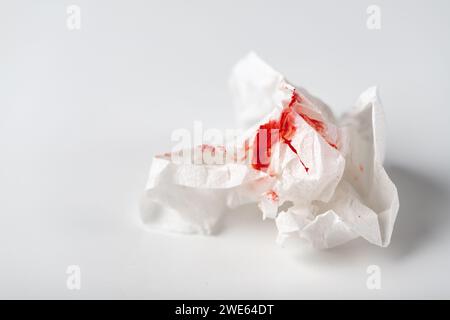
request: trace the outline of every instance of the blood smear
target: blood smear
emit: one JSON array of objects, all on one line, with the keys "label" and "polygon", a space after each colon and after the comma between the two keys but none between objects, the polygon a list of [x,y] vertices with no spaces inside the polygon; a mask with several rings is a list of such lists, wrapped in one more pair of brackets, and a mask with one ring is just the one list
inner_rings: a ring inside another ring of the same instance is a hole
[{"label": "blood smear", "polygon": [[301,159],[298,151],[292,144],[292,139],[297,129],[295,125],[295,116],[298,114],[317,132],[326,140],[329,145],[336,149],[338,148],[335,144],[330,142],[326,135],[327,134],[325,122],[312,118],[301,112],[301,108],[294,110],[294,105],[301,103],[301,98],[295,90],[292,93],[291,99],[287,107],[282,112],[279,119],[270,121],[267,123],[260,126],[257,131],[253,145],[253,150],[252,167],[257,170],[266,171],[270,165],[273,147],[276,143],[281,142],[287,145],[298,157],[298,158],[307,173],[310,169],[305,165]]},{"label": "blood smear", "polygon": [[269,199],[273,201],[278,201],[279,197],[278,195],[275,191],[271,190],[269,190],[266,194]]}]

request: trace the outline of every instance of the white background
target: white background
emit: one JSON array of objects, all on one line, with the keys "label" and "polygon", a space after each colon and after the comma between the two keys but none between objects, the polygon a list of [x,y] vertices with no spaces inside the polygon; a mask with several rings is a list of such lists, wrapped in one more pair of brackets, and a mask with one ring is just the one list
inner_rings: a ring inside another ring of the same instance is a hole
[{"label": "white background", "polygon": [[[290,298],[450,298],[449,140],[450,40],[450,1],[266,1],[157,1],[10,1],[0,0],[0,298]],[[192,128],[193,120],[201,120],[207,128],[233,128],[234,121],[227,84],[230,69],[236,61],[252,49],[293,82],[306,88],[329,104],[338,114],[349,108],[363,89],[378,84],[388,123],[387,170],[399,189],[400,211],[390,247],[384,250],[359,239],[334,250],[316,251],[304,246],[281,248],[275,244],[276,228],[272,221],[262,221],[257,210],[239,210],[229,215],[220,233],[212,237],[167,235],[144,230],[139,222],[138,201],[144,188],[152,155],[171,149],[170,133],[177,128]],[[66,7],[72,3],[81,7],[81,31],[69,31],[66,26]],[[67,265],[79,265],[81,269],[81,291],[71,291],[66,288]],[[366,267],[373,264],[381,266],[382,290],[368,290]],[[368,30],[366,9],[372,3],[381,7],[381,31]]]}]

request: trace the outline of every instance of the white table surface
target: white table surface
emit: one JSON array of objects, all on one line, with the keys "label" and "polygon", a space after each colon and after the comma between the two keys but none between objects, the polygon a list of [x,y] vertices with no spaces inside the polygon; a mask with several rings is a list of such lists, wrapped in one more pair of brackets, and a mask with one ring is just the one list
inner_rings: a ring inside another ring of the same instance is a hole
[{"label": "white table surface", "polygon": [[[449,140],[450,42],[450,1],[375,1],[381,10],[381,30],[368,30],[366,9],[373,1],[269,1],[220,1],[2,1],[0,9],[0,298],[252,298],[256,299],[353,298],[450,298]],[[201,120],[206,127],[233,128],[234,120],[226,81],[233,63],[253,49],[293,82],[306,88],[329,104],[339,114],[348,108],[362,91],[372,85],[379,85],[388,123],[387,170],[399,189],[400,209],[390,248],[378,248],[360,239],[329,251],[316,251],[304,246],[278,247],[275,242],[276,230],[274,222],[261,220],[260,214],[252,209],[238,210],[227,217],[221,232],[211,237],[170,235],[143,230],[138,218],[138,200],[144,188],[152,155],[171,149],[170,133],[177,128],[192,128],[193,120]],[[69,31],[66,26],[66,6],[76,3],[81,9],[81,30]],[[79,264],[81,271],[81,290],[67,290],[66,267]],[[366,267],[377,264],[381,270],[381,290],[368,290]]]}]

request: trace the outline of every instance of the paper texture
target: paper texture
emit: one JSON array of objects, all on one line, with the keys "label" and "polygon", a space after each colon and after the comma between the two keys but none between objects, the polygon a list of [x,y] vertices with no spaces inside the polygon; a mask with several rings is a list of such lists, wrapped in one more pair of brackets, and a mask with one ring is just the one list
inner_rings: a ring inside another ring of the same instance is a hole
[{"label": "paper texture", "polygon": [[[189,233],[210,233],[221,217],[231,209],[251,202],[259,207],[264,219],[273,219],[278,229],[277,242],[282,243],[290,237],[300,237],[307,240],[316,248],[331,248],[358,237],[380,246],[385,246],[389,244],[399,206],[397,190],[383,168],[385,145],[384,114],[375,88],[370,88],[362,93],[351,111],[337,121],[328,106],[302,89],[293,86],[255,54],[250,53],[236,65],[232,72],[230,84],[239,124],[249,128],[233,145],[218,146],[200,145],[188,150],[191,161],[179,161],[174,153],[154,157],[142,205],[141,215],[144,223],[151,227],[171,231]],[[195,162],[212,155],[221,162]]]}]

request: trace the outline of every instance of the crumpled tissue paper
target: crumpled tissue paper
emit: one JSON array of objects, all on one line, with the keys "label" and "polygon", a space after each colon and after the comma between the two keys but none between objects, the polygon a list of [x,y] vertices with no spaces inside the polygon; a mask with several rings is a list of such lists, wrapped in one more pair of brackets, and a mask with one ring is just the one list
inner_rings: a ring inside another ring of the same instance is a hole
[{"label": "crumpled tissue paper", "polygon": [[141,216],[144,224],[169,231],[188,233],[210,233],[221,218],[227,211],[245,204],[254,203],[260,208],[263,218],[273,219],[278,229],[277,242],[281,244],[288,238],[295,236],[308,240],[315,248],[328,248],[336,246],[358,237],[383,247],[389,244],[399,206],[398,192],[383,167],[385,152],[385,128],[383,111],[375,86],[362,93],[351,111],[344,115],[340,120],[336,120],[329,107],[303,89],[295,87],[263,61],[255,53],[250,53],[235,66],[231,74],[230,85],[240,126],[250,127],[233,143],[228,145],[199,145],[192,148],[154,156],[145,192],[141,202]]}]

